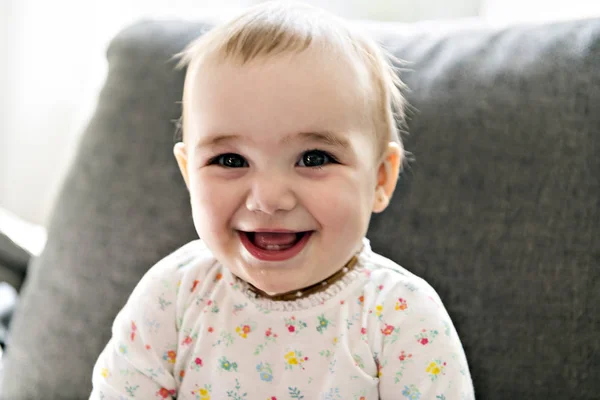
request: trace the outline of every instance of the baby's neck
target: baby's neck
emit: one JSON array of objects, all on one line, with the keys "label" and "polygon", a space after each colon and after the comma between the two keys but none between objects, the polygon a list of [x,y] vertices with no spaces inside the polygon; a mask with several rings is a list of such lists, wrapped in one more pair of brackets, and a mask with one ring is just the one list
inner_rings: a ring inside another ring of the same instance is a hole
[{"label": "baby's neck", "polygon": [[275,301],[291,301],[301,299],[326,290],[331,286],[340,280],[349,272],[353,270],[357,263],[358,257],[355,255],[341,268],[336,272],[323,280],[306,287],[293,290],[288,292],[276,294],[270,294],[265,292],[249,283],[248,284],[250,291],[254,293],[255,295]]}]

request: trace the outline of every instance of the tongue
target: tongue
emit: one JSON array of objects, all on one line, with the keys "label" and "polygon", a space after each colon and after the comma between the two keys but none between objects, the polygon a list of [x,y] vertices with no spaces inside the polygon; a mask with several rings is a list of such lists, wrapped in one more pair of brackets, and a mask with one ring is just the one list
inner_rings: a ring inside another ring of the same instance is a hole
[{"label": "tongue", "polygon": [[254,235],[254,243],[259,247],[266,248],[269,246],[277,245],[280,246],[289,246],[293,245],[297,237],[295,233],[283,233],[261,232],[256,232]]}]

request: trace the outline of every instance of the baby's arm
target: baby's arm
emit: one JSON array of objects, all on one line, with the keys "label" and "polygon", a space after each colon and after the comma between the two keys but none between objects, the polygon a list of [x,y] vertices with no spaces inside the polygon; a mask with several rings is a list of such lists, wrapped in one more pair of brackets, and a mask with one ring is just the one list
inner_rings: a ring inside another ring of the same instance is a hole
[{"label": "baby's arm", "polygon": [[380,373],[379,391],[381,400],[409,399],[413,400],[420,399],[448,400],[455,399],[474,399],[474,392],[466,358],[458,335],[450,319],[437,294],[433,291],[419,289],[414,292],[404,292],[400,297],[387,300],[384,310],[391,310],[386,314],[392,318],[382,325],[381,333],[383,341],[382,354],[379,359]]},{"label": "baby's arm", "polygon": [[99,357],[94,368],[92,377],[93,389],[90,399],[149,399],[153,398],[170,399],[175,395],[177,386],[173,371],[177,348],[176,314],[178,274],[176,270],[176,263],[167,263],[168,257],[150,270],[138,284],[124,307],[117,316],[112,326],[112,337]]}]

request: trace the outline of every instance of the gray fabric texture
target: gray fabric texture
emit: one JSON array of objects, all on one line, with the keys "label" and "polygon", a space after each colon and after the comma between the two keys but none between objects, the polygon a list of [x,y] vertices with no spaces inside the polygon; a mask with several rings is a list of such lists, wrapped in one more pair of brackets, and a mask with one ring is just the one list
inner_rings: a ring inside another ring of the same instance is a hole
[{"label": "gray fabric texture", "polygon": [[[405,146],[417,159],[405,170],[390,209],[374,217],[369,233],[374,249],[428,280],[441,296],[461,336],[470,365],[478,399],[502,399],[597,398],[600,385],[593,372],[600,370],[600,245],[599,232],[600,19],[502,28],[471,26],[437,29],[432,25],[417,25],[412,28],[377,25],[369,28],[398,57],[409,62],[402,77],[411,89],[407,94],[411,107]],[[92,365],[110,336],[110,323],[139,279],[154,261],[194,237],[187,194],[171,153],[173,122],[178,117],[183,73],[174,71],[169,58],[206,27],[203,23],[143,22],[124,31],[114,40],[108,52],[109,73],[96,113],[84,135],[80,150],[52,216],[47,247],[31,268],[13,326],[0,399],[83,399],[89,394]]]},{"label": "gray fabric texture", "polygon": [[6,234],[0,231],[0,282],[5,282],[9,284],[18,291],[20,289],[26,274],[27,269],[31,256],[29,252],[22,248],[17,244]]}]

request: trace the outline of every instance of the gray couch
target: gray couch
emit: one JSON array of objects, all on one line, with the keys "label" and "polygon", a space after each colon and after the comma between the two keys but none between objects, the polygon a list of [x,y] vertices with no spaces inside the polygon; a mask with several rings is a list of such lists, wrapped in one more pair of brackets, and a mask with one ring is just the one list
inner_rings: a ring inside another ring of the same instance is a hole
[{"label": "gray couch", "polygon": [[[373,247],[429,281],[441,295],[463,340],[478,399],[597,399],[600,395],[600,133],[600,19],[496,28],[475,24],[398,26],[373,24],[368,27],[395,55],[409,62],[402,76],[410,88],[409,132],[405,145],[417,159],[403,174],[391,208],[374,218],[369,232]],[[95,113],[85,133],[49,225],[47,248],[32,264],[12,326],[0,398],[8,400],[33,399],[85,399],[89,391],[93,363],[110,336],[110,323],[139,279],[154,262],[195,236],[186,191],[172,156],[174,121],[179,117],[183,75],[169,58],[211,25],[205,22],[153,22],[138,23],[117,35],[108,51],[109,73]]]}]

